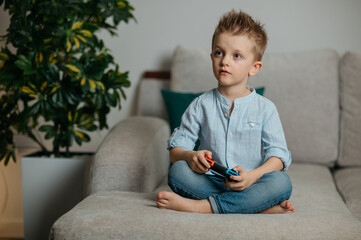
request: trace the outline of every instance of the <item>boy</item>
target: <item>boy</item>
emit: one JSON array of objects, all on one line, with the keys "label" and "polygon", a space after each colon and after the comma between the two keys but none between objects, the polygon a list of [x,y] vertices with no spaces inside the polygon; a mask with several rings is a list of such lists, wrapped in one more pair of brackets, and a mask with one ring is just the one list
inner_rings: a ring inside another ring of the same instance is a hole
[{"label": "boy", "polygon": [[[196,98],[190,105],[182,117],[182,123],[173,133],[169,140],[170,159],[173,164],[170,169],[168,183],[174,192],[159,191],[156,202],[158,207],[188,212],[209,213],[289,213],[294,212],[294,208],[288,200],[292,191],[292,185],[288,176],[284,171],[288,169],[291,162],[291,156],[288,150],[284,134],[277,110],[271,101],[257,94],[253,88],[247,86],[248,78],[256,74],[262,67],[261,60],[267,44],[267,36],[259,22],[255,22],[248,14],[232,10],[221,18],[213,36],[211,57],[214,75],[218,82],[218,87]],[[231,176],[231,180],[221,178],[210,171],[210,164],[205,160],[205,155],[228,167],[239,172],[239,176]],[[195,141],[200,138],[200,148],[205,150],[193,151]]]}]

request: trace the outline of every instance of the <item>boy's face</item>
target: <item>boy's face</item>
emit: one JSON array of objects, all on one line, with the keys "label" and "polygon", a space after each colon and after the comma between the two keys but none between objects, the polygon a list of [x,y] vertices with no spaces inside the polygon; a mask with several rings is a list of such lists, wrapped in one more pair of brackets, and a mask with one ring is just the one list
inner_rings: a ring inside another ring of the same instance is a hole
[{"label": "boy's face", "polygon": [[228,88],[229,87],[237,87],[241,90],[246,88],[249,76],[252,76],[256,74],[262,66],[261,61],[256,61],[253,53],[254,43],[247,35],[234,35],[228,32],[224,32],[215,37],[211,56],[213,68],[213,72],[218,82],[218,87]]}]

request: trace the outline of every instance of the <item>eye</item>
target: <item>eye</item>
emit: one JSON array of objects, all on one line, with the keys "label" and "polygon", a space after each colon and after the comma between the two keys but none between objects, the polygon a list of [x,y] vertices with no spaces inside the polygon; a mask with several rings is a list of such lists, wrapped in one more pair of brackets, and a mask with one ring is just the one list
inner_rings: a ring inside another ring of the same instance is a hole
[{"label": "eye", "polygon": [[242,55],[237,53],[237,54],[234,55],[234,58],[237,59],[241,59],[242,57]]},{"label": "eye", "polygon": [[217,50],[214,52],[214,56],[217,57],[219,57],[223,55],[221,51]]}]

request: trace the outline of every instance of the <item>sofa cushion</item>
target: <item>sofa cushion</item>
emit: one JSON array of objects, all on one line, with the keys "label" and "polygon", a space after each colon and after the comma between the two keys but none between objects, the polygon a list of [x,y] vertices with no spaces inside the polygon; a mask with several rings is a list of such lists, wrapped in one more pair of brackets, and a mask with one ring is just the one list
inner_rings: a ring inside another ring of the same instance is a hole
[{"label": "sofa cushion", "polygon": [[334,175],[337,186],[339,191],[343,197],[348,207],[353,214],[361,221],[361,168],[347,168],[345,169],[337,170]]},{"label": "sofa cushion", "polygon": [[176,92],[168,90],[162,89],[161,91],[166,108],[167,109],[168,117],[170,125],[171,133],[174,129],[180,125],[182,115],[189,105],[194,99],[202,94],[202,92],[198,93],[188,93]]},{"label": "sofa cushion", "polygon": [[204,49],[192,48],[187,47],[183,46],[177,46],[173,55],[171,66],[171,75],[170,90],[181,92],[192,92],[194,93],[207,91],[216,87],[217,87],[217,82],[213,75],[212,64],[211,66],[210,50],[208,51]]},{"label": "sofa cushion", "polygon": [[[263,67],[260,72],[249,80],[249,86],[266,88],[265,96],[274,102],[277,106],[284,129],[289,149],[295,162],[309,162],[333,165],[338,155],[339,120],[338,73],[338,66],[339,58],[336,51],[330,49],[290,53],[270,53],[265,55],[263,59]],[[174,91],[193,92],[205,91],[217,86],[217,82],[213,75],[211,67],[210,51],[179,46],[175,51],[171,68],[172,73],[171,78],[170,89]]]},{"label": "sofa cushion", "polygon": [[338,162],[339,166],[361,166],[361,150],[360,146],[361,140],[361,107],[361,53],[353,52],[347,52],[340,61],[340,72],[341,78],[340,85],[341,107],[341,132],[340,155]]},{"label": "sofa cushion", "polygon": [[155,201],[156,193],[107,192],[91,195],[55,222],[51,234],[53,239],[232,239],[237,238],[248,239],[358,239],[361,235],[361,223],[350,213],[337,192],[328,168],[319,165],[305,164],[293,164],[288,171],[294,186],[294,190],[291,200],[296,209],[294,214],[277,214],[273,215],[261,214],[242,215],[238,214],[223,215],[207,214],[197,214],[181,212],[156,208]]}]

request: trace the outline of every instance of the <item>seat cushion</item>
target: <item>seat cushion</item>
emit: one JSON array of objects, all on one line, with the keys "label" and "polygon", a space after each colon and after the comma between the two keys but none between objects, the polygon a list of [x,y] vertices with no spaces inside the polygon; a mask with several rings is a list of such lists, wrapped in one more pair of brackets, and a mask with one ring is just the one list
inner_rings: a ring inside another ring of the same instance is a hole
[{"label": "seat cushion", "polygon": [[273,215],[261,214],[242,215],[240,214],[224,215],[188,213],[162,209],[158,209],[155,204],[156,193],[114,192],[97,193],[88,197],[70,211],[57,220],[52,229],[51,235],[53,239],[232,239],[236,238],[244,239],[358,239],[361,235],[361,223],[349,211],[337,192],[328,168],[318,165],[304,164],[293,164],[288,171],[292,181],[294,190],[291,200],[296,210],[294,214],[277,214]]},{"label": "seat cushion", "polygon": [[348,207],[353,214],[361,221],[361,168],[347,168],[345,169],[337,170],[334,175],[337,186],[339,191],[342,195]]},{"label": "seat cushion", "polygon": [[[338,71],[339,57],[336,51],[331,49],[288,53],[267,53],[263,59],[263,66],[259,73],[249,79],[249,85],[255,87],[265,87],[265,96],[275,103],[279,112],[285,133],[289,149],[291,151],[293,160],[299,162],[305,162],[320,163],[326,165],[334,165],[338,155],[339,123],[339,75]],[[170,87],[171,91],[194,92],[206,91],[217,86],[217,82],[213,75],[210,57],[210,50],[197,49],[180,46],[175,51],[171,68],[172,73]]]}]

